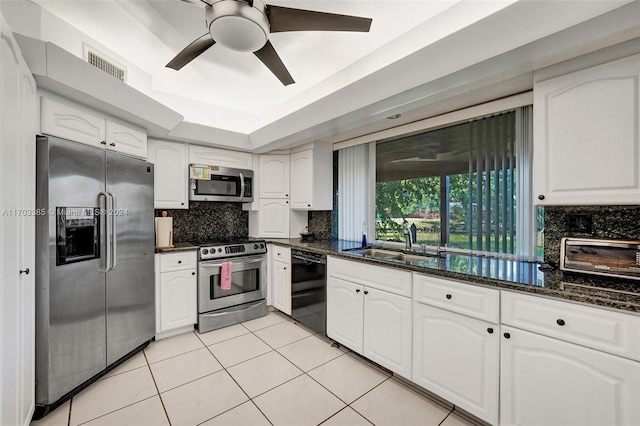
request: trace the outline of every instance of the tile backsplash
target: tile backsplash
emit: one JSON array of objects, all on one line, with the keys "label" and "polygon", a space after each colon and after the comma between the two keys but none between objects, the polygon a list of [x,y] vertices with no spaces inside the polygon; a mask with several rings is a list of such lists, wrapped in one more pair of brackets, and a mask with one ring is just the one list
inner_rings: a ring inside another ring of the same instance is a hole
[{"label": "tile backsplash", "polygon": [[[559,265],[560,259],[560,242],[562,237],[600,238],[622,240],[640,240],[640,206],[546,206],[544,212],[545,234],[545,241],[544,256],[545,262],[555,265]],[[571,220],[577,217],[589,225],[582,231],[572,231],[576,229]]]},{"label": "tile backsplash", "polygon": [[308,230],[316,235],[316,240],[323,241],[328,241],[333,239],[332,230],[332,211],[310,211],[308,214]]},{"label": "tile backsplash", "polygon": [[[168,216],[173,217],[173,240],[174,244],[187,242],[210,241],[233,237],[246,237],[248,233],[248,212],[242,210],[242,203],[206,202],[190,202],[189,209],[172,210],[166,209]],[[162,210],[155,210],[155,217],[162,216]]]}]

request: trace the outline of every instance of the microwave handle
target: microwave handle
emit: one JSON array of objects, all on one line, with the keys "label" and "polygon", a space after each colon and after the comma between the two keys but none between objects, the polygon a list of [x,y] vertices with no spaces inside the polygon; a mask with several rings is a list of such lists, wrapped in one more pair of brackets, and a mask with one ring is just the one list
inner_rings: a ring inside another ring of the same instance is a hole
[{"label": "microwave handle", "polygon": [[240,189],[240,200],[241,202],[244,201],[245,185],[244,176],[242,172],[239,172],[239,176],[241,184]]}]

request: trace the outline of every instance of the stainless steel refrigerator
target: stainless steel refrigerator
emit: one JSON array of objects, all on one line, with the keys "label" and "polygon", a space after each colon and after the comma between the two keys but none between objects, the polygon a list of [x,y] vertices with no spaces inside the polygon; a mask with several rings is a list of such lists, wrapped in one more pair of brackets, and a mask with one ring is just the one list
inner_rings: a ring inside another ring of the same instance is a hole
[{"label": "stainless steel refrigerator", "polygon": [[52,137],[38,136],[36,170],[36,394],[36,417],[40,417],[100,376],[107,368],[140,350],[155,336],[153,165],[145,161],[95,147]]}]

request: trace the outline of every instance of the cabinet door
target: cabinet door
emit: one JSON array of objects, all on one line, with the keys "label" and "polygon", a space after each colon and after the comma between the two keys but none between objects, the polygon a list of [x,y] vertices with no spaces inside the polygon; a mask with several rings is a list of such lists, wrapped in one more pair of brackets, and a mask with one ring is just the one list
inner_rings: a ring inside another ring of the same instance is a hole
[{"label": "cabinet door", "polygon": [[500,343],[499,326],[455,313],[414,302],[413,311],[413,358],[412,381],[444,398],[465,410],[492,424],[498,424],[499,347]]},{"label": "cabinet door", "polygon": [[536,425],[639,425],[640,419],[640,363],[536,334],[502,326],[501,350],[500,413],[501,424]]},{"label": "cabinet door", "polygon": [[110,121],[106,121],[106,135],[107,149],[134,156],[146,159],[147,157],[147,133]]},{"label": "cabinet door", "polygon": [[262,155],[260,158],[260,181],[259,185],[260,191],[260,198],[289,198],[289,155]]},{"label": "cabinet door", "polygon": [[291,195],[292,209],[297,209],[308,210],[313,208],[313,152],[311,149],[296,153],[291,154]]},{"label": "cabinet door", "polygon": [[411,378],[412,338],[412,303],[411,299],[371,288],[364,287],[364,356],[406,378]]},{"label": "cabinet door", "polygon": [[35,222],[33,212],[35,208],[35,136],[37,128],[34,118],[36,114],[36,84],[24,61],[12,33],[0,14],[0,153],[2,165],[0,172],[0,211],[4,212],[0,221],[0,278],[2,293],[0,300],[0,346],[2,350],[0,357],[0,425],[28,425],[35,409],[35,254]]},{"label": "cabinet door", "polygon": [[534,193],[538,204],[558,205],[579,204],[637,204],[640,199],[640,138],[638,133],[640,126],[640,54],[630,57],[537,83],[534,88]]},{"label": "cabinet door", "polygon": [[252,154],[244,152],[234,151],[196,145],[189,145],[189,163],[200,164],[242,169],[253,169],[253,159]]},{"label": "cabinet door", "polygon": [[260,199],[259,221],[260,237],[267,238],[289,238],[289,201],[284,199]]},{"label": "cabinet door", "polygon": [[194,270],[185,270],[182,271],[162,273],[160,279],[160,325],[161,331],[166,331],[172,329],[191,325],[197,323],[197,278]]},{"label": "cabinet door", "polygon": [[105,129],[105,120],[85,110],[78,106],[73,106],[68,103],[64,103],[48,98],[42,97],[41,106],[41,132],[44,134],[55,136],[98,147],[103,147],[106,145]]},{"label": "cabinet door", "polygon": [[272,271],[273,295],[273,306],[286,314],[291,315],[291,271],[288,263],[278,261],[274,259]]},{"label": "cabinet door", "polygon": [[363,355],[363,332],[364,308],[363,304],[364,288],[362,286],[330,276],[327,279],[327,335],[331,338],[359,354]]},{"label": "cabinet door", "polygon": [[154,163],[154,208],[159,209],[188,209],[188,169],[187,148],[187,144],[150,140],[149,139],[148,150],[149,161]]}]

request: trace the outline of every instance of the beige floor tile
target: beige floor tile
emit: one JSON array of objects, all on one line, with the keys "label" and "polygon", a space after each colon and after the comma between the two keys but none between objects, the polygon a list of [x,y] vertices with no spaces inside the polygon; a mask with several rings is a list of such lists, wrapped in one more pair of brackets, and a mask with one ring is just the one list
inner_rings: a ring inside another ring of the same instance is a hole
[{"label": "beige floor tile", "polygon": [[279,348],[310,336],[312,334],[295,324],[287,321],[254,332],[256,336],[263,340],[273,348]]},{"label": "beige floor tile", "polygon": [[147,362],[145,358],[144,354],[141,350],[141,352],[135,355],[131,358],[113,370],[102,378],[101,379],[107,378],[119,374],[139,368],[147,366]]},{"label": "beige floor tile", "polygon": [[273,350],[261,340],[252,334],[247,334],[209,346],[209,348],[216,358],[225,368],[245,361]]},{"label": "beige floor tile", "polygon": [[277,324],[287,321],[284,317],[274,312],[268,312],[267,316],[262,317],[242,323],[242,325],[251,331],[255,331]]},{"label": "beige floor tile", "polygon": [[351,407],[370,421],[377,425],[392,425],[396,426],[409,425],[438,425],[446,418],[450,411],[392,379],[386,381],[353,403]]},{"label": "beige floor tile", "polygon": [[286,425],[300,426],[307,425],[317,425],[325,420],[343,408],[346,405],[312,379],[306,375],[302,375],[257,397],[253,400],[259,408],[275,426]]},{"label": "beige floor tile", "polygon": [[204,345],[193,332],[188,332],[150,343],[150,344],[144,351],[148,361],[150,364],[156,362],[178,355],[202,348]]},{"label": "beige floor tile", "polygon": [[304,373],[281,355],[274,351],[265,354],[229,368],[228,372],[245,391],[252,398],[263,393]]},{"label": "beige floor tile", "polygon": [[359,414],[349,407],[346,407],[335,415],[322,424],[322,426],[371,426],[372,424]]},{"label": "beige floor tile", "polygon": [[343,355],[345,353],[337,348],[331,347],[330,343],[316,336],[311,336],[280,348],[277,350],[289,360],[304,371],[308,371],[331,360]]},{"label": "beige floor tile", "polygon": [[151,370],[159,391],[162,393],[170,389],[200,378],[218,371],[222,370],[222,366],[212,355],[207,348],[203,348],[180,355],[155,363],[151,364]]},{"label": "beige floor tile", "polygon": [[202,424],[202,426],[270,426],[270,423],[258,409],[253,402],[249,401],[222,414]]},{"label": "beige floor tile", "polygon": [[29,424],[32,426],[67,426],[69,421],[70,405],[70,400],[69,400],[51,412],[43,418],[37,421],[33,421]]},{"label": "beige floor tile", "polygon": [[196,425],[212,418],[248,400],[247,396],[233,380],[226,371],[221,371],[160,394],[172,425]]},{"label": "beige floor tile", "polygon": [[309,372],[308,374],[344,401],[349,404],[387,379],[390,375],[368,365],[349,356],[341,356]]},{"label": "beige floor tile", "polygon": [[481,424],[480,422],[476,423],[470,421],[452,412],[444,421],[440,426],[475,426]]},{"label": "beige floor tile", "polygon": [[132,425],[141,426],[169,426],[169,422],[161,402],[159,396],[155,396],[136,403],[96,419],[84,424],[88,426],[128,426]]},{"label": "beige floor tile", "polygon": [[196,336],[207,346],[227,340],[236,337],[249,333],[250,331],[245,327],[241,324],[236,324],[224,328],[211,331],[206,333],[200,334],[196,333]]},{"label": "beige floor tile", "polygon": [[140,368],[95,382],[72,399],[71,425],[76,425],[93,419],[156,395],[157,391],[150,372],[148,368]]}]

